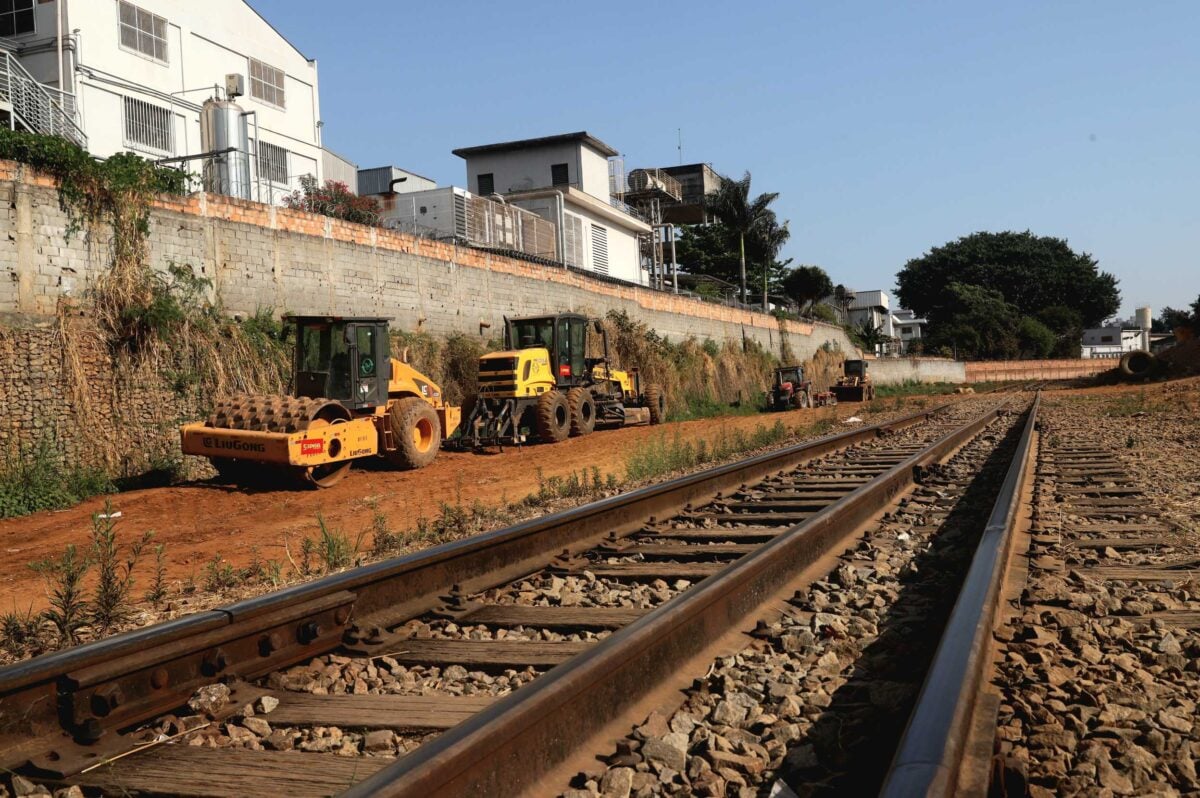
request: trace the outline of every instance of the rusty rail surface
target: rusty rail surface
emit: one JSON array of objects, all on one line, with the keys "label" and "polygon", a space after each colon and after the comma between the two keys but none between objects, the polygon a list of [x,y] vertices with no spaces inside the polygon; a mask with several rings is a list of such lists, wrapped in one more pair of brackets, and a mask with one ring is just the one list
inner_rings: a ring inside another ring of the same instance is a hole
[{"label": "rusty rail surface", "polygon": [[962,768],[972,765],[988,770],[991,758],[979,762],[963,755],[972,728],[981,687],[991,665],[990,642],[995,626],[1001,588],[1012,549],[1013,533],[1019,517],[1023,483],[1034,459],[1033,440],[1041,396],[1039,392],[1029,413],[1018,447],[975,553],[888,774],[880,795],[886,798],[909,798],[913,796],[950,796],[956,792]]},{"label": "rusty rail surface", "polygon": [[[347,645],[372,645],[387,639],[386,629],[443,604],[447,595],[506,582],[540,570],[562,552],[589,548],[611,534],[629,535],[653,519],[672,516],[686,507],[806,461],[929,419],[948,404],[890,421],[820,438],[402,557],[373,564],[259,597],[40,657],[0,669],[0,767],[64,778],[132,745],[119,732],[183,705],[198,687],[227,678],[252,679]],[[820,514],[805,540],[829,537],[833,526],[856,513],[845,507],[836,517]],[[901,473],[882,487],[890,496],[912,477]],[[718,621],[726,626],[734,615]]]},{"label": "rusty rail surface", "polygon": [[786,588],[805,568],[847,541],[862,525],[921,477],[922,469],[949,456],[997,417],[1001,409],[997,406],[933,442],[929,446],[744,557],[589,649],[409,754],[342,794],[349,797],[382,796],[511,796],[535,788],[540,778],[582,746],[594,732],[632,708],[640,699],[728,633],[754,621],[756,611]]}]

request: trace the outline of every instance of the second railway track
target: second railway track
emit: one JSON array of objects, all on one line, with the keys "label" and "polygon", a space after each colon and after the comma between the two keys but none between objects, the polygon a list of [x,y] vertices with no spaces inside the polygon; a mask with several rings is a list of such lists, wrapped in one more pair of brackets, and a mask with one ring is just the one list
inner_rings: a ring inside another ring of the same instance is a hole
[{"label": "second railway track", "polygon": [[550,782],[565,763],[641,721],[643,703],[690,682],[688,667],[707,661],[792,591],[800,573],[827,565],[918,480],[933,479],[944,461],[987,428],[1011,427],[1024,398],[981,397],[881,425],[866,427],[719,467],[498,531],[0,670],[0,764],[45,782],[104,793],[202,795],[288,794],[502,795],[558,789]]}]

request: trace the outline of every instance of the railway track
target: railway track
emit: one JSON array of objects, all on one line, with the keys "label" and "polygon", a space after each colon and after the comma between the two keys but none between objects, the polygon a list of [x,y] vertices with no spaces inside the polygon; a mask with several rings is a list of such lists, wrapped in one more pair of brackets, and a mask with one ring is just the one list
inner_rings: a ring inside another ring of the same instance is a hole
[{"label": "railway track", "polygon": [[0,670],[0,765],[47,783],[106,793],[204,795],[287,794],[494,795],[556,790],[554,768],[623,734],[644,704],[692,680],[688,669],[730,645],[795,589],[799,576],[837,565],[836,557],[916,483],[937,484],[943,463],[980,436],[1011,427],[1021,396],[971,399],[881,425],[865,427],[719,467],[498,531]]}]

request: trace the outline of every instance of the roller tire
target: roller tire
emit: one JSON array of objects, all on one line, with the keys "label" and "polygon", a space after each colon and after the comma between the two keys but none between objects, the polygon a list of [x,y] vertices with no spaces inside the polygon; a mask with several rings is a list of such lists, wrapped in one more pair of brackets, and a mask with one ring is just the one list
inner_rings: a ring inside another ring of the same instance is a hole
[{"label": "roller tire", "polygon": [[554,390],[543,394],[538,397],[536,408],[536,426],[539,439],[547,443],[557,443],[566,440],[570,433],[571,423],[571,415],[569,406],[566,398],[561,392]]},{"label": "roller tire", "polygon": [[388,423],[397,449],[387,452],[388,460],[396,467],[410,469],[423,468],[435,459],[441,444],[441,426],[436,412],[428,403],[418,397],[407,397],[393,402],[388,409]]},{"label": "roller tire", "polygon": [[227,483],[244,484],[250,482],[257,465],[248,461],[222,457],[209,457],[209,462],[216,471],[218,481]]},{"label": "roller tire", "polygon": [[570,437],[580,437],[591,433],[594,429],[596,421],[596,412],[594,399],[590,391],[581,387],[571,388],[567,395],[567,401],[570,412]]},{"label": "roller tire", "polygon": [[665,394],[659,386],[655,385],[647,386],[644,394],[646,405],[649,409],[650,421],[651,426],[663,423],[666,419],[666,399]]}]

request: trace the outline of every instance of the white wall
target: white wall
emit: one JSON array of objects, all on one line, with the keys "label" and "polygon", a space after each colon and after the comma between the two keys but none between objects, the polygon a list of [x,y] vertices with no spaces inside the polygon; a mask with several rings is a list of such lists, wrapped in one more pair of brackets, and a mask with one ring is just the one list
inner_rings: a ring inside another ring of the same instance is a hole
[{"label": "white wall", "polygon": [[580,141],[538,147],[517,149],[503,152],[491,152],[471,155],[466,158],[467,190],[478,194],[478,175],[492,173],[496,192],[503,194],[552,187],[551,164],[567,163],[569,184],[607,202],[609,198],[608,163],[605,157]]},{"label": "white wall", "polygon": [[[122,47],[119,35],[119,0],[68,0],[65,31],[79,30],[78,36],[66,42],[68,67],[67,89],[75,91],[90,150],[101,158],[126,149],[153,158],[200,153],[199,110],[203,101],[215,93],[208,86],[223,86],[226,73],[244,75],[246,95],[236,101],[247,111],[256,112],[262,140],[289,150],[288,184],[275,185],[269,200],[298,186],[298,176],[309,173],[322,178],[317,67],[283,38],[243,0],[137,0],[132,4],[167,20],[167,56],[165,63]],[[175,112],[174,142],[170,152],[153,150],[125,139],[123,97],[132,97]],[[55,59],[55,16],[59,0],[44,0],[36,6],[37,32],[15,39],[22,45],[21,60],[40,81],[57,86]],[[284,71],[284,108],[277,107],[251,96],[249,66],[250,57]],[[189,169],[199,173],[200,162],[191,163]]]},{"label": "white wall", "polygon": [[[643,286],[646,282],[640,263],[636,233],[615,224],[586,206],[568,200],[563,210],[568,226],[573,218],[582,223],[583,251],[581,261],[577,267],[596,272],[591,229],[594,224],[606,229],[608,247],[608,276]],[[513,204],[531,211],[557,225],[557,197],[514,200]]]}]

